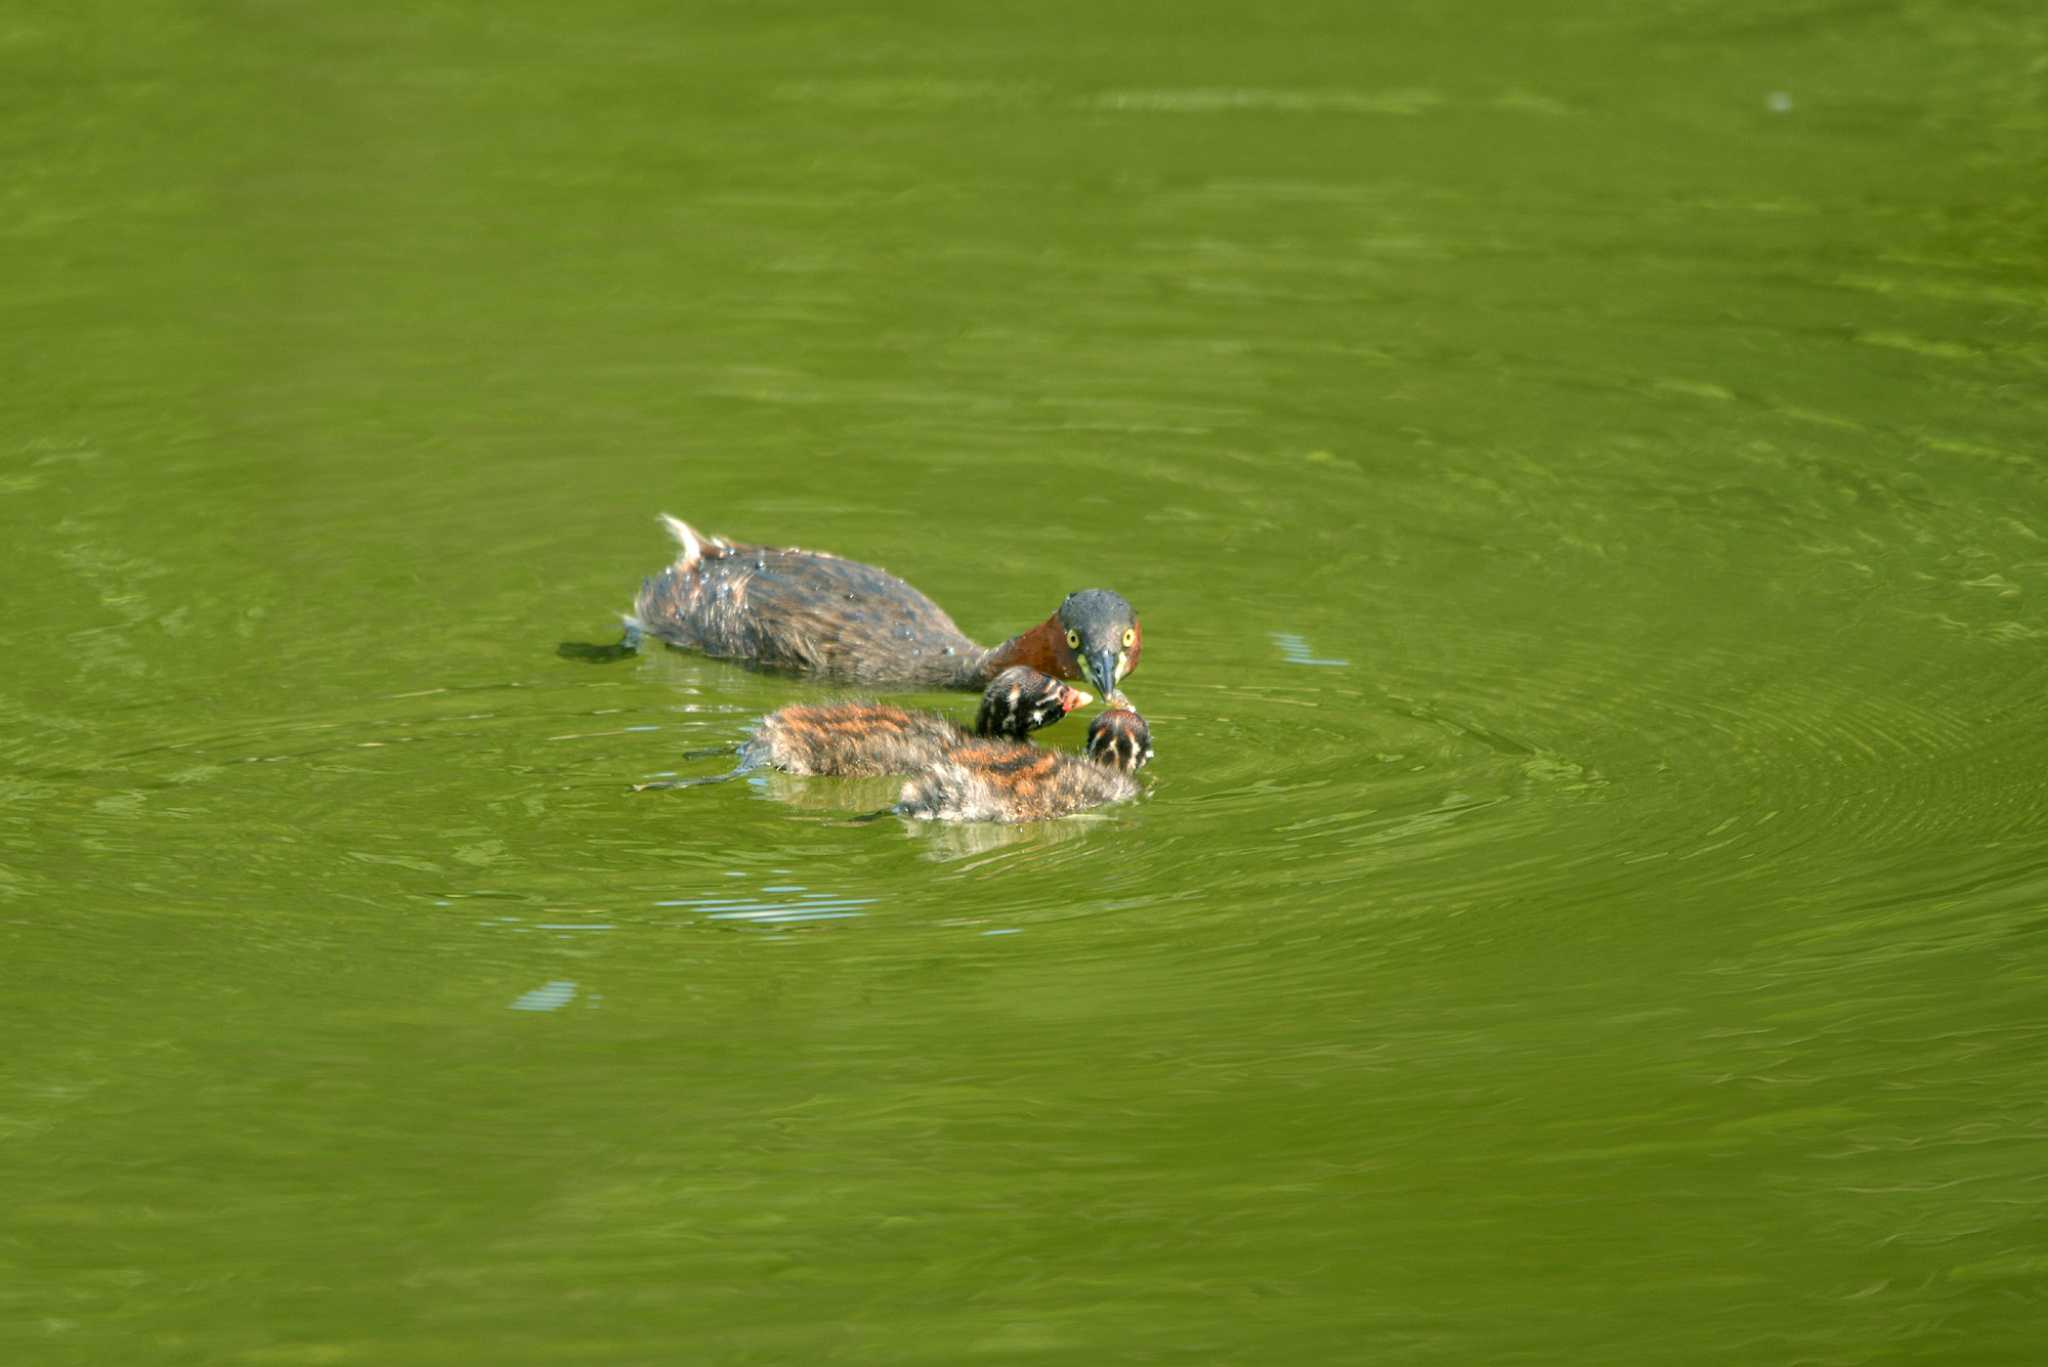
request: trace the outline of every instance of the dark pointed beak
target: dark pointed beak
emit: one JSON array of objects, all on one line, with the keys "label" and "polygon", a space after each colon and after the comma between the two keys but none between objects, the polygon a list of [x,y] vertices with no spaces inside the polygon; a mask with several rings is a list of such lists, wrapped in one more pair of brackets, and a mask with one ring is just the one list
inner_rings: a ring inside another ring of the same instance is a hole
[{"label": "dark pointed beak", "polygon": [[1117,694],[1117,657],[1114,650],[1098,648],[1089,650],[1083,655],[1083,662],[1092,682],[1106,700]]}]

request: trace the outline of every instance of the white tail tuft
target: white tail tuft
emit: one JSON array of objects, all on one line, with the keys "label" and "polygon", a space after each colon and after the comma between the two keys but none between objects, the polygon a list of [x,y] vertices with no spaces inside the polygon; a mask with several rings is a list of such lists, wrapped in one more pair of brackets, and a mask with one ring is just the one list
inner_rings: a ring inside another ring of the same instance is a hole
[{"label": "white tail tuft", "polygon": [[688,568],[702,558],[703,547],[698,535],[686,522],[664,513],[660,515],[660,520],[669,532],[681,544],[682,552],[677,561],[678,567]]}]

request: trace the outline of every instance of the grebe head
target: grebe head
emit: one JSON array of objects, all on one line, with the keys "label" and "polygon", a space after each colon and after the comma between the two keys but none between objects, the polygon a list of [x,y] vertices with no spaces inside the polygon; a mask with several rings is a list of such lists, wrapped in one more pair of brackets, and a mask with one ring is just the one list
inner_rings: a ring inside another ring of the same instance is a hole
[{"label": "grebe head", "polygon": [[1153,758],[1153,747],[1148,726],[1139,714],[1126,708],[1113,708],[1098,715],[1090,726],[1087,744],[1087,757],[1096,762],[1131,774]]},{"label": "grebe head", "polygon": [[1136,614],[1127,600],[1109,590],[1091,589],[1070,594],[1061,605],[1056,617],[1067,647],[1077,659],[1086,678],[1112,703],[1121,699],[1120,679],[1136,669],[1142,646],[1142,634]]},{"label": "grebe head", "polygon": [[1074,709],[1087,705],[1091,700],[1087,694],[1027,666],[1018,665],[1001,672],[984,692],[975,727],[977,735],[1023,739],[1035,730],[1058,721]]}]

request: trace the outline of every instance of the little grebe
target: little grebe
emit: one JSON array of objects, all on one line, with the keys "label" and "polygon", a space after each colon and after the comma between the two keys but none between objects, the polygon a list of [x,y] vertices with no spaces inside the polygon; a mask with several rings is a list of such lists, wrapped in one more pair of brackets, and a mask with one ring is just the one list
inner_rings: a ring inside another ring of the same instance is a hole
[{"label": "little grebe", "polygon": [[918,820],[1027,822],[1063,816],[1137,795],[1139,788],[1132,774],[1153,756],[1149,728],[1137,712],[1120,708],[1102,712],[1090,727],[1086,759],[1014,742],[976,741],[953,747],[939,761],[905,785],[895,812]]},{"label": "little grebe", "polygon": [[665,515],[661,519],[682,547],[674,564],[644,581],[627,624],[676,645],[719,657],[857,682],[978,690],[1007,668],[1021,664],[1063,679],[1086,679],[1113,703],[1121,697],[1118,685],[1137,665],[1142,646],[1140,623],[1127,600],[1100,588],[1072,593],[1046,621],[988,649],[965,638],[948,615],[926,596],[881,569],[820,552],[742,544],[700,535],[686,523]]},{"label": "little grebe", "polygon": [[973,744],[977,737],[1012,744],[1091,701],[1088,695],[1023,665],[1004,670],[985,690],[972,733],[940,715],[865,702],[788,706],[763,718],[742,750],[742,768],[772,766],[798,775],[851,777],[914,773],[940,762],[952,749]]}]

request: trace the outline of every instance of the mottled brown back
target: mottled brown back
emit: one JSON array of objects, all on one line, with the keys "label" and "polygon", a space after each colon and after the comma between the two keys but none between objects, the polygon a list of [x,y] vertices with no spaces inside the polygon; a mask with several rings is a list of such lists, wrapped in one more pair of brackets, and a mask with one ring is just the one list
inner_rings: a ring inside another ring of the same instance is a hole
[{"label": "mottled brown back", "polygon": [[950,748],[969,739],[964,729],[940,716],[871,703],[856,702],[827,705],[794,705],[765,716],[742,751],[743,765],[770,765],[798,775],[859,777],[914,772],[938,762]]},{"label": "mottled brown back", "polygon": [[1129,775],[1064,752],[1041,749],[1021,742],[979,740],[951,747],[940,761],[905,785],[896,811],[919,820],[1025,822],[1062,816],[1137,795],[1139,787]]}]

